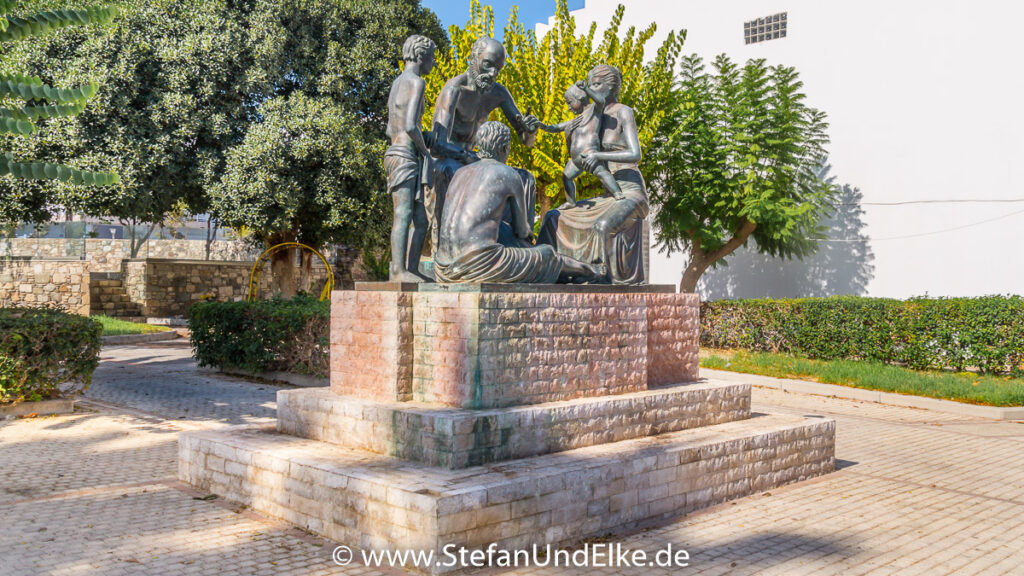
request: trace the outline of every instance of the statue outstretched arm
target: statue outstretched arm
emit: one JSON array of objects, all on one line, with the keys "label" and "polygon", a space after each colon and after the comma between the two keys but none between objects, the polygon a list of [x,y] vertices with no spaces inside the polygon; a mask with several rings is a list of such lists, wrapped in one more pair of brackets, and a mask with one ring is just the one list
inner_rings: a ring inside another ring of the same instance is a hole
[{"label": "statue outstretched arm", "polygon": [[538,129],[543,130],[550,133],[558,133],[565,132],[572,124],[573,120],[569,120],[555,125],[550,125],[542,123],[538,123]]},{"label": "statue outstretched arm", "polygon": [[531,147],[536,143],[537,131],[541,122],[537,117],[529,113],[525,116],[520,112],[511,95],[504,87],[500,87],[503,92],[501,103],[501,108],[504,115],[516,132],[524,146]]}]

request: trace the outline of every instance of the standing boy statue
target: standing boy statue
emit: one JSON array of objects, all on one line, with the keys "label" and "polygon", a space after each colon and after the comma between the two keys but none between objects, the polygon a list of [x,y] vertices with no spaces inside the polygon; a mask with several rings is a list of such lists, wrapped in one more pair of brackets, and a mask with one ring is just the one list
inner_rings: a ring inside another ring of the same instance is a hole
[{"label": "standing boy statue", "polygon": [[[387,185],[394,202],[394,219],[391,236],[391,260],[388,279],[398,282],[421,282],[426,279],[419,274],[419,261],[428,228],[428,223],[423,194],[424,186],[430,186],[433,169],[432,160],[425,136],[431,135],[421,131],[421,120],[424,110],[424,98],[425,82],[421,76],[429,74],[434,66],[436,45],[430,38],[414,34],[406,40],[403,47],[404,70],[393,83],[389,96],[388,107],[389,112],[387,132],[392,144],[385,153],[384,164],[387,175]],[[410,224],[413,232],[410,239]]]}]

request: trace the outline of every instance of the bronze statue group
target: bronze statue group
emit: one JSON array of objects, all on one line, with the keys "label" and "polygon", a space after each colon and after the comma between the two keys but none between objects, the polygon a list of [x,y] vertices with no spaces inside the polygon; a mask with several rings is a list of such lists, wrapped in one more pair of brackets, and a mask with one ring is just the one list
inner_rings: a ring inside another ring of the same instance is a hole
[{"label": "bronze statue group", "polygon": [[[400,282],[482,283],[487,282],[645,284],[643,260],[643,222],[649,211],[646,187],[638,168],[641,152],[633,110],[617,101],[622,78],[618,69],[602,63],[566,92],[566,103],[576,115],[572,120],[551,127],[532,114],[522,115],[509,91],[496,80],[506,60],[503,46],[490,37],[481,38],[472,47],[466,72],[447,81],[436,101],[431,131],[420,131],[424,106],[425,76],[433,69],[436,46],[430,39],[414,34],[403,45],[404,70],[393,83],[389,99],[388,135],[392,142],[385,155],[388,188],[394,200],[394,221],[391,238],[390,280]],[[490,113],[498,107],[525,146],[533,146],[538,130],[564,133],[570,157],[563,174],[567,203],[546,213],[534,239],[536,184],[532,173],[506,165],[511,143],[511,130],[503,123],[486,121]],[[606,193],[593,199],[576,201],[575,179],[585,171],[597,177]],[[419,265],[426,248],[433,256],[433,269],[427,274]]]}]

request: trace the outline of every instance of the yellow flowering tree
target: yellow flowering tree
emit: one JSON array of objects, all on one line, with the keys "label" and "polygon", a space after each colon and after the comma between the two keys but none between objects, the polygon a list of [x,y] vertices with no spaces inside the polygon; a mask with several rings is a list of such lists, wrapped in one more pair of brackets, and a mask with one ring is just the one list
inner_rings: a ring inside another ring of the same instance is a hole
[{"label": "yellow flowering tree", "polygon": [[[646,48],[656,30],[655,23],[640,31],[633,27],[620,35],[624,6],[620,5],[596,47],[597,26],[593,25],[584,33],[578,34],[574,17],[570,15],[566,0],[557,0],[554,24],[540,40],[533,29],[529,30],[518,19],[514,7],[505,28],[503,43],[507,53],[506,65],[497,79],[509,90],[524,113],[528,110],[548,124],[556,124],[572,117],[563,99],[564,92],[597,64],[606,63],[617,67],[624,74],[619,100],[634,109],[639,129],[640,141],[645,153],[659,142],[658,136],[666,112],[672,110],[675,68],[685,37],[685,30],[671,31],[651,60],[646,61]],[[426,79],[427,110],[424,116],[424,129],[430,128],[434,102],[447,80],[464,72],[473,43],[482,36],[494,36],[494,9],[475,0],[471,0],[470,19],[464,27],[450,26],[449,31],[451,42],[447,53],[439,53],[434,71]],[[561,175],[568,156],[563,135],[541,132],[535,145],[528,149],[515,140],[508,164],[530,170],[537,178],[539,204],[542,213],[564,200]],[[588,175],[578,184],[580,199],[600,193],[600,186],[596,179]],[[496,109],[490,120],[504,121],[503,115]]]}]

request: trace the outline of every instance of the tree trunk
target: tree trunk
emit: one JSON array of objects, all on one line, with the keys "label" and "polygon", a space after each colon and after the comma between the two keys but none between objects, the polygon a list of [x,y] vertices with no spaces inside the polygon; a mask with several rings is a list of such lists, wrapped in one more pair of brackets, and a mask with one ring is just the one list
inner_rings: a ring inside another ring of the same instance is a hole
[{"label": "tree trunk", "polygon": [[284,299],[292,299],[296,294],[295,256],[292,249],[278,251],[271,256],[271,270],[273,277],[274,294]]},{"label": "tree trunk", "polygon": [[732,238],[716,251],[709,253],[703,250],[700,239],[692,236],[690,260],[683,274],[679,287],[680,293],[689,293],[696,292],[697,284],[702,275],[712,264],[734,252],[739,247],[743,245],[756,228],[756,223],[743,219],[738,229]]},{"label": "tree trunk", "polygon": [[211,258],[212,246],[215,239],[217,231],[219,227],[216,223],[216,219],[211,216],[208,219],[207,233],[205,245],[205,260],[209,261]]},{"label": "tree trunk", "polygon": [[313,254],[308,252],[302,251],[300,254],[301,269],[302,273],[297,284],[298,290],[304,292],[309,293],[312,285],[312,262]]},{"label": "tree trunk", "polygon": [[684,271],[679,287],[680,293],[691,293],[696,292],[697,283],[703,274],[712,263],[706,258],[697,259],[691,256],[690,261]]},{"label": "tree trunk", "polygon": [[126,227],[129,231],[130,253],[130,259],[137,259],[141,248],[150,237],[155,229],[156,225],[155,223],[150,223],[145,235],[140,238],[137,238],[136,233],[137,223],[130,223],[122,221],[122,226]]}]

